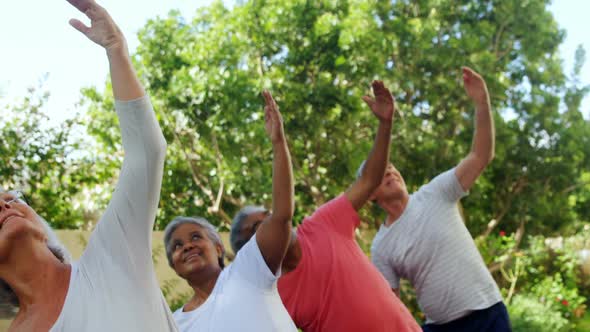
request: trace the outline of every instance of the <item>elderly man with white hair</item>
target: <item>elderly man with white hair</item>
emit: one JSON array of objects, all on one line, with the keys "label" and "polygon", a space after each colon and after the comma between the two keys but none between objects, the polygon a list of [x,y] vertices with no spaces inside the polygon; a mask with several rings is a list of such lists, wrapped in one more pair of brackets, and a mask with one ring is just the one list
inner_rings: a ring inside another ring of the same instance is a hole
[{"label": "elderly man with white hair", "polygon": [[8,331],[159,331],[177,331],[174,321],[157,283],[151,256],[151,232],[157,209],[162,178],[166,144],[150,102],[136,76],[128,54],[125,38],[106,10],[91,0],[67,0],[74,6],[87,15],[91,22],[90,28],[77,20],[70,20],[72,26],[105,49],[109,61],[116,109],[119,119],[125,155],[118,183],[107,208],[91,236],[87,247],[79,261],[71,262],[49,226],[16,192],[1,191],[0,198],[0,304],[12,303],[17,313]]}]

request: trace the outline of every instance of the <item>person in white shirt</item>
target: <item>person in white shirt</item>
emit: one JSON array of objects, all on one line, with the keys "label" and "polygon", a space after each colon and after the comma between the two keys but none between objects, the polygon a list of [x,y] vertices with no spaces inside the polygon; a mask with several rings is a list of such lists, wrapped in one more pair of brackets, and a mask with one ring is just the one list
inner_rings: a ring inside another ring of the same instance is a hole
[{"label": "person in white shirt", "polygon": [[257,228],[256,233],[238,254],[230,265],[224,268],[224,259],[225,250],[218,234],[213,226],[203,218],[177,217],[165,229],[164,242],[169,264],[179,276],[186,280],[195,293],[190,300],[173,314],[181,332],[232,332],[236,331],[247,332],[298,331],[281,301],[277,288],[277,281],[280,275],[281,267],[290,239],[292,218],[294,211],[294,195],[292,167],[280,113],[277,106],[270,93],[266,91],[262,93],[265,99],[265,118],[266,130],[272,142],[273,150],[272,200],[273,210]]},{"label": "person in white shirt", "polygon": [[500,293],[460,215],[457,203],[471,187],[494,157],[494,129],[489,96],[485,82],[481,76],[465,66],[462,71],[465,90],[476,106],[474,138],[471,151],[455,168],[443,173],[411,195],[407,191],[402,175],[391,163],[388,167],[380,186],[370,197],[387,213],[387,217],[373,241],[371,251],[372,261],[388,281],[394,292],[399,295],[399,278],[407,278],[415,289],[418,302],[427,319],[423,331],[475,331],[479,332],[494,331],[502,332],[511,330],[509,318]]},{"label": "person in white shirt", "polygon": [[51,229],[24,200],[14,193],[2,191],[0,195],[0,278],[1,282],[0,303],[11,302],[18,312],[8,331],[98,332],[103,331],[155,331],[177,331],[173,318],[160,290],[153,267],[151,255],[151,235],[158,205],[166,147],[165,141],[148,98],[137,78],[129,57],[124,36],[106,11],[92,0],[68,0],[72,5],[87,15],[91,22],[90,28],[77,20],[70,20],[71,25],[105,50],[109,61],[115,105],[119,120],[125,156],[117,185],[106,210],[98,223],[80,260],[71,264]]}]

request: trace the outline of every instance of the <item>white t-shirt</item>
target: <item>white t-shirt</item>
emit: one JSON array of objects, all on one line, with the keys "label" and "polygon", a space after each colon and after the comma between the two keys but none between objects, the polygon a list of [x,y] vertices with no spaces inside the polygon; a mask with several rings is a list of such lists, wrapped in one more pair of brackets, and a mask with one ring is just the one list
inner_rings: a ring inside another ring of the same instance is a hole
[{"label": "white t-shirt", "polygon": [[166,147],[166,143],[154,114],[149,98],[145,97],[132,101],[115,103],[119,119],[125,156],[117,185],[107,209],[97,225],[80,260],[72,265],[71,280],[62,312],[50,332],[84,332],[177,331],[172,315],[164,299],[157,282],[151,255],[151,235],[158,205]]},{"label": "white t-shirt", "polygon": [[392,288],[399,288],[399,278],[408,279],[415,289],[418,303],[425,314],[428,323],[442,324],[462,317],[474,310],[485,309],[502,300],[498,287],[488,270],[469,232],[463,222],[457,204],[458,200],[466,194],[463,190],[455,174],[455,168],[440,175],[411,195],[406,208],[398,220],[389,226],[382,225],[373,241],[371,250],[373,263],[389,282]]},{"label": "white t-shirt", "polygon": [[256,240],[254,235],[238,253],[234,261],[222,271],[210,296],[201,306],[194,310],[184,313],[182,307],[173,314],[181,332],[239,332],[285,332],[297,330],[282,302],[277,289],[277,282],[280,272],[273,274],[268,267],[261,253]]}]

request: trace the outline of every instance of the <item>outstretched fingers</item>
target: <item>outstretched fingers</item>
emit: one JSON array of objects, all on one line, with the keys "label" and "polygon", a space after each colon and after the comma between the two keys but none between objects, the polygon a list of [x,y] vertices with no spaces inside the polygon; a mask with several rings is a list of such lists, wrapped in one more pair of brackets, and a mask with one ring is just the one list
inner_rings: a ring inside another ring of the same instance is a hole
[{"label": "outstretched fingers", "polygon": [[385,87],[382,81],[378,80],[374,80],[372,83],[372,86],[374,94],[376,94],[382,92],[385,88]]},{"label": "outstretched fingers", "polygon": [[68,2],[80,11],[84,13],[85,13],[96,4],[94,0],[67,0]]},{"label": "outstretched fingers", "polygon": [[393,98],[389,89],[385,87],[384,83],[381,81],[373,81],[373,84],[372,84],[374,95],[382,101],[386,102],[393,103]]},{"label": "outstretched fingers", "polygon": [[86,26],[84,23],[79,20],[75,19],[71,19],[69,22],[69,24],[77,30],[86,35],[89,33],[90,29],[90,27]]},{"label": "outstretched fingers", "polygon": [[265,105],[275,111],[279,108],[278,107],[272,95],[269,90],[264,90],[263,92],[263,96],[265,100]]},{"label": "outstretched fingers", "polygon": [[481,76],[476,72],[472,69],[468,67],[464,66],[463,68],[462,66],[462,74],[464,82],[467,83],[471,82],[475,80],[483,80]]},{"label": "outstretched fingers", "polygon": [[364,96],[362,96],[362,100],[372,109],[375,103],[375,99],[367,95]]}]

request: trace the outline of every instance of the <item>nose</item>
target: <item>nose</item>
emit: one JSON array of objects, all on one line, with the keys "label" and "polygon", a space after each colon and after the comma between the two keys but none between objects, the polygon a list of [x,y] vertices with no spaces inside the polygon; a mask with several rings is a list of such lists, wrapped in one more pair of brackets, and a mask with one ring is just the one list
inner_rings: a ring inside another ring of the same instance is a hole
[{"label": "nose", "polygon": [[185,253],[191,250],[195,247],[194,243],[190,242],[188,242],[184,244],[182,250],[183,248],[183,252]]},{"label": "nose", "polygon": [[2,211],[7,210],[11,208],[11,203],[10,203],[4,199],[1,199],[0,202],[0,211]]}]

